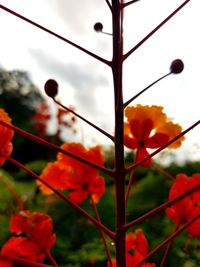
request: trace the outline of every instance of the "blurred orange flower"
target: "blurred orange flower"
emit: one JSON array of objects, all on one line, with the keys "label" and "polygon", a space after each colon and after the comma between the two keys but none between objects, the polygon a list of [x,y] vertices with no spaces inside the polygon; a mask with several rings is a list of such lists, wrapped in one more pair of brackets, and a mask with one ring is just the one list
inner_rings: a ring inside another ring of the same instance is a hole
[{"label": "blurred orange flower", "polygon": [[[48,215],[40,213],[35,212],[31,213],[28,211],[21,211],[21,212],[12,216],[10,223],[10,231],[16,235],[10,238],[3,246],[1,252],[7,254],[5,255],[10,255],[23,258],[29,260],[42,263],[46,255],[51,249],[55,242],[56,238],[55,234],[52,233],[53,228],[51,219]],[[14,265],[12,262],[9,262],[0,260],[0,266],[10,267]]]},{"label": "blurred orange flower", "polygon": [[[165,113],[163,113],[163,107],[152,105],[154,106],[143,106],[139,104],[134,107],[126,107],[125,113],[126,121],[124,125],[124,142],[125,146],[131,149],[136,150],[136,162],[139,161],[150,155],[147,149],[155,149],[159,148],[165,144],[171,139],[181,133],[182,128],[177,124],[175,124],[168,119]],[[178,148],[181,144],[185,137],[182,137],[176,141],[167,147],[169,148]],[[149,159],[141,164],[145,167],[150,165],[152,159]]]},{"label": "blurred orange flower", "polygon": [[[0,126],[0,166],[2,166],[6,159],[5,155],[9,157],[11,155],[13,148],[11,141],[14,134],[14,131],[1,125]],[[6,112],[2,109],[0,109],[0,120],[10,124],[11,123],[11,119]]]},{"label": "blurred orange flower", "polygon": [[[200,213],[200,191],[198,191],[194,193],[183,199],[171,207],[166,209],[166,213],[169,218],[178,225],[184,224],[190,221],[191,220]],[[198,173],[194,174],[190,177],[184,174],[181,174],[177,175],[176,179],[170,190],[169,195],[169,200],[171,200],[190,189],[195,186],[199,184],[200,184],[200,174]],[[187,230],[191,236],[196,237],[200,237],[200,219],[198,219],[188,227]]]},{"label": "blurred orange flower", "polygon": [[[80,161],[74,159],[59,152],[57,156],[57,161],[48,164],[40,176],[41,179],[47,182],[55,188],[62,190],[69,190],[69,198],[77,204],[80,204],[89,197],[96,203],[99,201],[100,197],[104,194],[105,190],[105,182],[103,177],[99,175],[99,170],[96,169],[85,164]],[[82,158],[103,167],[103,158],[100,147],[96,146],[89,149],[86,149],[83,145],[76,143],[66,143],[61,146],[62,150],[63,149]],[[40,182],[36,182],[40,187],[41,191],[46,194],[54,193]]]}]

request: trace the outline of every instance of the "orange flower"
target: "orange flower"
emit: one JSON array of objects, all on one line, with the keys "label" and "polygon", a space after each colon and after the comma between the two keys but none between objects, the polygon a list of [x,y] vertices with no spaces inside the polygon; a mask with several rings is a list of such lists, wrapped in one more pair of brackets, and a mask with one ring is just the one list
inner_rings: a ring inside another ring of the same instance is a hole
[{"label": "orange flower", "polygon": [[[61,190],[63,190],[67,188],[66,179],[71,169],[70,167],[62,165],[57,161],[49,163],[47,165],[43,170],[40,176],[40,177],[42,180],[47,182],[56,189]],[[37,181],[37,185],[39,186],[41,191],[45,194],[51,194],[54,192],[42,183],[43,182]]]},{"label": "orange flower", "polygon": [[[24,258],[32,261],[39,262],[43,262],[47,252],[51,249],[55,242],[56,238],[55,234],[52,233],[52,228],[53,228],[51,219],[48,215],[40,213],[31,213],[28,211],[21,211],[21,212],[12,216],[10,223],[10,231],[15,234],[15,237],[11,237],[4,245],[2,248],[2,252],[6,254]],[[0,266],[10,267],[14,264],[4,261],[0,261]]]},{"label": "orange flower", "polygon": [[[168,119],[165,113],[162,112],[163,108],[159,106],[143,106],[139,104],[134,107],[127,107],[125,111],[125,115],[127,120],[124,126],[124,142],[125,146],[131,149],[136,149],[136,162],[141,160],[148,156],[149,156],[148,148],[151,149],[155,149],[159,148],[165,144],[171,139],[181,133],[181,127],[177,124],[175,124]],[[184,136],[167,147],[170,148],[177,148],[182,144],[180,143],[184,140]],[[145,167],[150,165],[152,159],[147,159],[142,165]]]},{"label": "orange flower", "polygon": [[[96,204],[105,191],[105,182],[103,177],[99,176],[99,170],[98,170],[72,158],[61,153],[58,153],[57,157],[57,161],[48,164],[41,174],[40,178],[47,182],[55,188],[57,189],[64,190],[64,189],[69,190],[69,198],[77,204],[81,204],[83,201],[89,197],[91,197]],[[63,149],[82,158],[99,165],[99,166],[103,166],[103,157],[99,146],[93,147],[89,149],[84,148],[84,146],[80,144],[72,143],[66,143],[61,146],[62,150]],[[38,184],[43,193],[47,194],[54,193],[50,190],[39,181]]]},{"label": "orange flower", "polygon": [[[144,234],[141,229],[137,229],[134,233],[128,233],[126,237],[126,266],[129,267],[133,267],[140,261],[148,254],[149,247],[148,242]],[[155,264],[153,263],[144,263],[140,266],[143,267],[155,267]],[[116,260],[114,259],[112,259],[112,263],[113,267],[116,267]],[[107,265],[109,267],[110,267],[109,261]]]},{"label": "orange flower", "polygon": [[[166,209],[166,213],[169,218],[178,225],[187,223],[197,215],[200,214],[200,192],[198,191],[183,199],[171,207]],[[200,184],[200,174],[194,174],[190,177],[184,174],[181,174],[177,175],[176,180],[172,186],[169,193],[169,200],[171,200],[190,189],[195,186],[199,184]],[[195,222],[190,225],[187,229],[191,236],[196,237],[200,237],[200,219],[197,219]]]},{"label": "orange flower", "polygon": [[[1,125],[0,126],[0,166],[2,166],[6,159],[5,155],[9,157],[11,155],[13,148],[11,141],[14,134],[14,131]],[[0,120],[4,121],[5,122],[10,124],[11,123],[11,119],[6,112],[2,109],[0,109]]]}]

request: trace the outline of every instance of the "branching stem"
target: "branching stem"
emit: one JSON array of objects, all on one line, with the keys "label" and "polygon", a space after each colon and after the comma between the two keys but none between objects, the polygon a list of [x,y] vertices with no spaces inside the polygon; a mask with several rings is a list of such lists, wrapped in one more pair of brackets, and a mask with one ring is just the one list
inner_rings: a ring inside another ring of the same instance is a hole
[{"label": "branching stem", "polygon": [[54,98],[52,98],[54,102],[60,106],[64,109],[70,112],[74,115],[88,124],[100,132],[104,135],[106,136],[113,141],[114,141],[114,137],[102,129],[100,128],[96,125],[89,121],[85,118],[80,115],[71,109],[65,106]]},{"label": "branching stem", "polygon": [[173,199],[166,202],[157,207],[141,216],[129,223],[128,223],[124,226],[125,230],[127,230],[142,222],[152,216],[153,216],[171,206],[181,200],[199,190],[200,190],[200,184],[197,185],[193,187],[189,190],[186,191]]},{"label": "branching stem", "polygon": [[53,267],[53,266],[40,263],[33,262],[22,258],[17,257],[10,255],[10,252],[9,255],[4,253],[0,252],[0,259],[10,262],[13,262],[20,265],[20,266],[27,267]]},{"label": "branching stem", "polygon": [[132,172],[130,171],[143,163],[147,160],[151,158],[163,150],[171,144],[173,143],[183,136],[198,125],[199,123],[200,125],[200,120],[198,120],[198,121],[189,127],[187,129],[183,131],[178,135],[169,141],[167,143],[156,150],[143,159],[135,163],[127,168],[126,171],[127,173]]},{"label": "branching stem", "polygon": [[154,85],[158,82],[171,74],[171,72],[170,72],[166,74],[161,77],[149,85],[134,96],[130,99],[124,103],[124,108],[126,108],[129,104],[143,93],[148,90],[148,89]]},{"label": "branching stem", "polygon": [[40,144],[49,148],[57,152],[60,152],[83,163],[96,169],[105,173],[106,173],[112,177],[116,176],[115,175],[115,172],[98,165],[97,165],[94,163],[83,158],[81,158],[76,155],[66,151],[55,145],[41,138],[27,132],[13,125],[0,120],[0,125],[2,125],[13,130],[17,133]]},{"label": "branching stem", "polygon": [[75,203],[72,201],[61,192],[57,190],[56,189],[33,172],[22,164],[15,160],[9,157],[6,159],[16,166],[28,173],[30,176],[39,181],[51,190],[62,199],[71,206],[77,211],[83,215],[83,216],[89,220],[94,224],[100,229],[106,233],[111,239],[114,239],[115,237],[114,233],[106,227],[99,222],[79,206]]},{"label": "branching stem", "polygon": [[8,8],[3,5],[0,4],[0,8],[9,13],[27,22],[44,31],[71,45],[74,47],[87,54],[101,62],[109,66],[110,66],[111,62],[89,51],[73,42],[56,33],[37,23],[18,13]]},{"label": "branching stem", "polygon": [[126,59],[136,50],[144,43],[157,31],[167,22],[178,12],[188,3],[191,1],[189,0],[184,1],[176,10],[175,10],[166,18],[156,27],[147,35],[136,45],[129,51],[125,54],[123,58],[124,60]]},{"label": "branching stem", "polygon": [[148,260],[150,258],[155,254],[167,244],[172,241],[173,241],[175,237],[176,237],[187,228],[193,223],[200,218],[200,214],[197,215],[192,219],[181,227],[180,229],[176,231],[166,239],[158,246],[153,250],[145,257],[140,262],[135,265],[135,267],[137,267],[141,266],[141,264]]}]

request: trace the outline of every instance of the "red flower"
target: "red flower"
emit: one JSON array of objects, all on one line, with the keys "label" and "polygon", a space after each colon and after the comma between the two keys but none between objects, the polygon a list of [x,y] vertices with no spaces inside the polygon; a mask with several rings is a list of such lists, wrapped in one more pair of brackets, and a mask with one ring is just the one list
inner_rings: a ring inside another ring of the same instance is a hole
[{"label": "red flower", "polygon": [[[0,166],[2,166],[6,159],[5,155],[9,157],[11,155],[13,148],[11,141],[14,134],[14,131],[1,125],[0,126]],[[0,120],[1,120],[7,123],[11,123],[11,119],[6,112],[2,109],[0,109]]]},{"label": "red flower", "polygon": [[[127,234],[126,239],[126,267],[133,267],[146,256],[147,256],[149,248],[148,242],[146,238],[141,229],[137,229],[134,233],[131,233]],[[144,263],[140,266],[143,267],[155,267],[155,264],[153,263]],[[116,260],[114,259],[112,259],[112,263],[113,267],[116,267]],[[110,267],[110,263],[108,262],[107,266]]]},{"label": "red flower", "polygon": [[[128,121],[125,124],[124,142],[125,146],[131,149],[136,149],[136,162],[141,160],[150,155],[147,149],[155,149],[159,148],[165,144],[181,132],[181,127],[177,124],[175,124],[168,120],[166,114],[162,112],[163,108],[159,106],[143,106],[138,104],[136,107],[127,107],[125,111],[125,115]],[[182,136],[180,139],[169,146],[169,148],[175,148],[179,147],[184,139]],[[149,159],[141,164],[145,167],[150,165],[152,159]]]},{"label": "red flower", "polygon": [[[51,185],[58,189],[65,190],[63,189],[69,190],[69,198],[77,204],[81,204],[83,201],[89,197],[91,197],[96,204],[105,191],[105,182],[103,177],[99,176],[99,170],[98,170],[72,158],[61,153],[58,153],[57,160],[53,163],[48,164],[46,168],[43,171],[40,177]],[[84,146],[80,144],[72,143],[66,143],[61,146],[61,148],[69,152],[89,161],[97,164],[101,166],[103,165],[103,157],[99,146],[93,147],[89,149],[84,148]],[[40,182],[37,182],[41,189],[44,194],[54,193],[50,190]]]},{"label": "red flower", "polygon": [[[48,215],[40,213],[33,212],[32,214],[28,211],[21,211],[21,212],[12,216],[10,223],[10,231],[16,235],[15,237],[11,237],[4,245],[1,251],[6,254],[24,258],[25,259],[37,262],[43,262],[47,252],[51,249],[55,242],[56,238],[55,234],[52,233],[52,220]],[[13,263],[6,262],[4,261],[0,261],[0,266],[8,267],[13,266]]]},{"label": "red flower", "polygon": [[[172,207],[166,209],[166,213],[169,218],[178,225],[187,223],[197,215],[200,214],[200,192],[198,191],[197,191],[173,205],[172,206]],[[200,174],[194,174],[190,177],[184,174],[181,174],[177,175],[176,180],[172,186],[169,193],[169,200],[171,200],[190,189],[196,185],[200,184]],[[200,237],[200,219],[197,219],[195,222],[190,225],[187,229],[191,236],[196,237]]]}]

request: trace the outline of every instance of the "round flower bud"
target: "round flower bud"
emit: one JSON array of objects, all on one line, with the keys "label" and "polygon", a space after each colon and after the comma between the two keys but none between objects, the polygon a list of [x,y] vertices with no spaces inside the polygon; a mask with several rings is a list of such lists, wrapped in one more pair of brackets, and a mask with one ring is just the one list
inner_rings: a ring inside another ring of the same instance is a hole
[{"label": "round flower bud", "polygon": [[180,59],[174,59],[176,60],[172,61],[170,68],[171,73],[176,74],[178,74],[182,72],[184,68],[184,64],[182,60]]},{"label": "round flower bud", "polygon": [[96,32],[102,32],[103,28],[103,24],[99,22],[97,22],[96,24],[95,22],[94,29]]},{"label": "round flower bud", "polygon": [[45,93],[50,97],[53,98],[57,95],[58,91],[58,84],[55,80],[51,79],[50,79],[48,80],[47,80],[44,86]]}]

